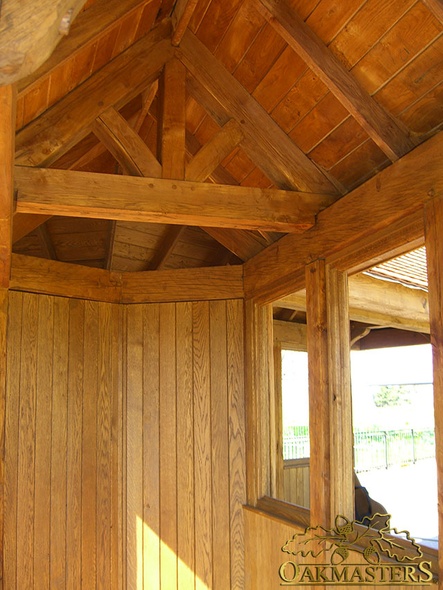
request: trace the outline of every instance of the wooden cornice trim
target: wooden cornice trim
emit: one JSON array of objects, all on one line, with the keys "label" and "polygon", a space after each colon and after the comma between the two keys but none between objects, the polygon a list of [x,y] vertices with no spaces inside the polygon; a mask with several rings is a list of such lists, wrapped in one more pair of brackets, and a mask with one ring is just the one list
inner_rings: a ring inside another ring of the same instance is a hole
[{"label": "wooden cornice trim", "polygon": [[[245,263],[245,285],[246,297],[262,303],[269,303],[305,287],[304,266],[314,259],[324,258],[338,268],[354,272],[365,270],[364,261],[382,260],[385,253],[395,250],[397,255],[408,241],[412,247],[418,246],[423,237],[423,224],[420,218],[424,204],[435,196],[443,195],[443,169],[441,165],[441,156],[443,148],[443,133],[440,133],[418,147],[365,183],[318,214],[316,224],[310,231],[303,234],[285,236],[249,261]],[[352,260],[354,251],[358,253],[358,260]]]},{"label": "wooden cornice trim", "polygon": [[21,255],[13,254],[11,272],[10,289],[35,293],[115,303],[121,302],[122,274],[114,272],[39,258]]},{"label": "wooden cornice trim", "polygon": [[93,122],[110,107],[118,109],[157,79],[165,63],[172,57],[174,49],[170,42],[171,24],[168,20],[162,22],[147,35],[142,38],[80,85],[20,131],[16,137],[16,163],[29,166],[50,165],[90,132]]},{"label": "wooden cornice trim", "polygon": [[242,299],[244,295],[243,282],[243,269],[241,265],[233,266],[135,272],[124,273],[110,271],[28,256],[13,254],[10,284],[11,290],[113,303],[140,303],[219,300],[224,299]]},{"label": "wooden cornice trim", "polygon": [[286,232],[303,231],[313,226],[317,212],[330,204],[334,199],[326,195],[246,187],[218,185],[185,181],[103,174],[86,172],[15,166],[15,187],[17,191],[16,212],[107,219],[122,221],[169,223],[196,226],[206,226]]},{"label": "wooden cornice trim", "polygon": [[275,0],[256,0],[256,5],[259,11],[289,45],[308,65],[365,130],[371,138],[391,160],[395,161],[410,151],[417,145],[417,141],[411,137],[410,133],[367,93],[352,75],[308,26],[296,14],[286,3]]},{"label": "wooden cornice trim", "polygon": [[[182,61],[189,71],[205,89],[209,95],[227,114],[226,120],[232,118],[240,124],[244,135],[244,147],[250,157],[265,173],[276,186],[314,192],[336,194],[337,190],[329,179],[294,143],[261,106],[196,37],[188,28],[185,33],[179,47],[176,48],[176,56]],[[211,105],[201,104],[211,113]]]}]

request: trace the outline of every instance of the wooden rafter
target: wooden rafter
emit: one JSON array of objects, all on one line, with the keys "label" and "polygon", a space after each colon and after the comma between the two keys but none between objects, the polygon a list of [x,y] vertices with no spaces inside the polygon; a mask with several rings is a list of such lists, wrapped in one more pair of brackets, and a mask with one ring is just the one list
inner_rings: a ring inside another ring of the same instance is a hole
[{"label": "wooden rafter", "polygon": [[207,233],[240,259],[244,261],[248,260],[264,249],[263,243],[259,240],[250,232],[232,229],[228,230],[214,227],[202,227]]},{"label": "wooden rafter", "polygon": [[[317,225],[305,234],[286,236],[245,264],[245,289],[248,297],[260,297],[260,301],[272,301],[304,287],[304,267],[311,260],[324,257],[329,261],[337,258],[342,250],[346,252],[349,246],[364,238],[366,246],[366,260],[368,256],[367,244],[379,233],[387,232],[376,246],[380,254],[386,247],[395,248],[388,234],[395,232],[397,246],[405,243],[405,227],[398,233],[394,225],[421,211],[424,204],[434,195],[443,193],[443,173],[441,163],[441,155],[443,147],[443,134],[441,133],[420,146],[317,215]],[[413,232],[415,237],[416,221],[414,217]]]},{"label": "wooden rafter", "polygon": [[101,114],[95,121],[92,128],[94,133],[117,160],[121,166],[125,174],[136,176],[160,177],[162,168],[160,164],[151,151],[136,132],[131,127],[125,119],[112,107]]},{"label": "wooden rafter", "polygon": [[169,41],[170,23],[165,21],[96,73],[18,133],[16,139],[16,163],[28,165],[49,165],[89,133],[95,119],[110,107],[119,108],[137,95],[157,78],[164,64],[172,55],[173,49]]},{"label": "wooden rafter", "polygon": [[12,85],[0,87],[0,113],[2,113],[2,121],[0,127],[0,239],[0,288],[7,288],[9,284],[12,244],[12,219],[13,197],[13,169],[14,155],[15,121],[16,91]]},{"label": "wooden rafter", "polygon": [[167,228],[164,236],[152,259],[150,261],[147,270],[161,270],[164,268],[169,257],[172,253],[178,241],[182,235],[185,229],[185,226],[175,225]]},{"label": "wooden rafter", "polygon": [[201,226],[230,227],[241,229],[262,229],[282,232],[303,231],[315,224],[315,216],[321,208],[328,206],[334,200],[328,195],[245,187],[231,187],[206,183],[150,178],[142,178],[39,168],[15,167],[16,188],[18,192],[16,212],[74,216],[129,221],[167,223]]},{"label": "wooden rafter", "polygon": [[443,22],[443,0],[423,0],[423,2],[432,13],[437,17],[442,24]]},{"label": "wooden rafter", "polygon": [[57,256],[55,248],[50,235],[49,234],[47,226],[45,224],[41,224],[38,228],[37,232],[39,241],[43,252],[44,253],[44,257],[53,260],[57,260]]},{"label": "wooden rafter", "polygon": [[172,37],[172,43],[174,46],[178,46],[191,19],[198,2],[198,0],[177,0],[172,16],[174,29]]},{"label": "wooden rafter", "polygon": [[243,139],[243,135],[241,127],[235,120],[232,119],[223,126],[221,130],[212,137],[198,152],[187,166],[185,177],[187,180],[200,181],[206,180],[212,173]]},{"label": "wooden rafter", "polygon": [[245,89],[216,59],[212,54],[188,29],[179,47],[176,48],[176,54],[183,62],[191,73],[204,87],[211,97],[227,114],[226,120],[233,118],[240,124],[244,135],[243,147],[250,157],[278,187],[325,193],[337,193],[336,189],[332,183],[292,141],[259,104]]},{"label": "wooden rafter", "polygon": [[295,52],[296,51],[365,130],[372,139],[385,153],[391,160],[395,161],[414,148],[418,144],[410,135],[406,128],[398,122],[362,88],[356,80],[343,65],[309,27],[296,14],[286,3],[275,0],[256,0],[256,5],[259,10],[268,21],[280,34]]}]

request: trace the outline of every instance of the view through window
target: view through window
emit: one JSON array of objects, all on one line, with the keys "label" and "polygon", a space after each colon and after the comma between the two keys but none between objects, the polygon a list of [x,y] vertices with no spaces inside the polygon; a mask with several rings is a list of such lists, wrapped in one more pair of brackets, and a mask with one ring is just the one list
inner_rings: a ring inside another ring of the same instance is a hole
[{"label": "view through window", "polygon": [[[434,428],[431,345],[422,345],[351,351],[354,443],[354,465],[361,484],[366,487],[371,497],[382,504],[392,516],[391,524],[399,530],[407,530],[416,538],[432,546],[437,546],[437,494]],[[309,406],[307,353],[290,350],[282,350],[282,396],[284,479],[284,499],[309,508]]]}]

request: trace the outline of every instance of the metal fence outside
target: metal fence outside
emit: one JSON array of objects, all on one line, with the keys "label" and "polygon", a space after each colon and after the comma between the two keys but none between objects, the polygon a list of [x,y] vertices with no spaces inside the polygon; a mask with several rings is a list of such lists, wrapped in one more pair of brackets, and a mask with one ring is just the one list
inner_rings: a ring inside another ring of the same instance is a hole
[{"label": "metal fence outside", "polygon": [[[420,430],[407,429],[403,430],[371,431],[354,431],[354,455],[355,471],[359,472],[382,468],[388,468],[394,465],[405,465],[413,463],[419,460],[435,457],[435,434],[433,429]],[[307,433],[295,435],[285,435],[283,442],[283,460],[305,458],[310,456],[309,437]]]}]

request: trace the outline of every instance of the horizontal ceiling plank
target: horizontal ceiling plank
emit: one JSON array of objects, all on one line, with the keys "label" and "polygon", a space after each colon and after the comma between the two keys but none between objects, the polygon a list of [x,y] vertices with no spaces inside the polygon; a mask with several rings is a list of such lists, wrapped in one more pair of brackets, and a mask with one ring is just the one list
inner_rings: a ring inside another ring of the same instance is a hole
[{"label": "horizontal ceiling plank", "polygon": [[27,165],[49,165],[89,133],[94,120],[111,106],[119,107],[138,94],[157,77],[166,61],[171,58],[173,50],[169,40],[171,22],[165,21],[92,76],[19,132],[16,138],[16,163]]},{"label": "horizontal ceiling plank", "polygon": [[21,0],[9,0],[0,4],[1,9],[0,30],[0,85],[7,85],[18,81],[37,69],[50,55],[64,34],[69,31],[70,24],[84,4],[86,0],[39,0],[39,2],[25,2]]},{"label": "horizontal ceiling plank", "polygon": [[116,303],[139,303],[231,299],[244,297],[242,265],[233,266],[123,273],[114,272],[39,258],[13,254],[10,289],[14,290]]},{"label": "horizontal ceiling plank", "polygon": [[326,195],[267,189],[209,184],[165,179],[145,178],[84,172],[15,166],[15,187],[18,193],[16,212],[60,215],[142,222],[167,223],[197,226],[205,226],[287,232],[304,230],[313,226],[317,212],[330,204],[334,199]]},{"label": "horizontal ceiling plank", "polygon": [[336,189],[327,177],[292,141],[253,97],[247,91],[216,59],[212,54],[188,29],[176,50],[176,54],[212,97],[226,112],[229,118],[233,118],[241,125],[244,136],[244,146],[249,156],[277,186],[314,192],[337,193]]},{"label": "horizontal ceiling plank", "polygon": [[24,90],[29,91],[35,82],[50,74],[56,69],[72,58],[82,49],[86,46],[97,42],[113,28],[122,17],[126,17],[140,9],[141,6],[154,2],[159,4],[159,0],[116,0],[96,0],[88,9],[80,13],[74,21],[68,35],[63,37],[49,58],[33,73],[19,81],[17,85],[19,97]]},{"label": "horizontal ceiling plank", "polygon": [[407,129],[398,122],[378,103],[371,97],[344,66],[317,36],[291,8],[287,3],[276,0],[256,0],[256,6],[267,20],[280,34],[294,51],[298,53],[306,63],[326,85],[329,89],[359,123],[372,139],[391,160],[395,161],[413,149],[418,144],[410,135]]},{"label": "horizontal ceiling plank", "polygon": [[443,22],[443,1],[441,0],[423,0],[424,3],[431,12],[437,17],[442,24]]},{"label": "horizontal ceiling plank", "polygon": [[[428,297],[427,293],[418,289],[412,289],[397,283],[380,280],[363,274],[359,274],[349,278],[349,295],[350,319],[356,321],[375,326],[386,326],[415,331],[429,334],[429,318]],[[306,295],[304,289],[275,302],[276,306],[295,310],[306,311]]]},{"label": "horizontal ceiling plank", "polygon": [[208,267],[189,269],[165,270],[122,273],[123,282],[122,289],[122,303],[165,302],[230,299],[243,298],[244,293],[243,286],[243,271],[241,265],[218,267]]},{"label": "horizontal ceiling plank", "polygon": [[126,174],[137,176],[161,177],[162,167],[151,151],[138,134],[132,129],[127,121],[112,107],[101,114],[95,121],[92,128],[94,133],[106,147],[116,159],[122,167]]},{"label": "horizontal ceiling plank", "polygon": [[[360,256],[364,255],[364,243],[368,245],[368,259],[373,259],[395,246],[388,235],[392,228],[410,216],[414,216],[414,222],[409,229],[416,231],[415,215],[420,213],[425,202],[434,197],[443,196],[443,132],[432,138],[326,209],[318,214],[315,227],[301,235],[284,236],[277,244],[271,246],[245,264],[245,289],[247,297],[263,302],[270,302],[304,287],[304,266],[314,259],[325,258],[327,262],[340,259],[340,252],[345,251],[349,264],[348,268],[354,267],[351,258],[354,245]],[[407,242],[407,235],[396,232],[396,247]],[[384,236],[384,240],[375,240],[379,234]]]}]

